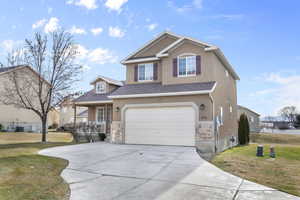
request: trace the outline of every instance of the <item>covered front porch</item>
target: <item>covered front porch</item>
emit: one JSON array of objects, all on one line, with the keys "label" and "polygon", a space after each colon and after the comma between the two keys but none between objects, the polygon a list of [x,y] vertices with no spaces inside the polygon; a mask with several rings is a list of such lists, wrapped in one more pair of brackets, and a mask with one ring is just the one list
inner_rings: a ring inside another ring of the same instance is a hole
[{"label": "covered front porch", "polygon": [[[112,102],[109,102],[105,103],[92,103],[94,104],[88,103],[75,103],[74,106],[74,129],[76,134],[82,139],[93,140],[93,141],[98,140],[103,140],[101,139],[104,135],[106,141],[109,141],[110,137],[111,125],[113,112],[112,111],[113,105],[112,107]],[[77,107],[80,107],[87,107],[88,111],[88,118],[87,122],[78,122],[77,115]]]}]

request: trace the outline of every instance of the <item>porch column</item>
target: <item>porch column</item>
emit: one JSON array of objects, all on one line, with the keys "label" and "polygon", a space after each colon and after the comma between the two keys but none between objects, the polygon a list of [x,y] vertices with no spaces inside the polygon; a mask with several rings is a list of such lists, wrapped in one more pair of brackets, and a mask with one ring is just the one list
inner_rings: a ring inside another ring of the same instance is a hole
[{"label": "porch column", "polygon": [[74,106],[74,121],[73,119],[74,123],[74,127],[73,127],[75,131],[76,125],[76,121],[77,115],[76,104],[74,104],[73,108]]}]

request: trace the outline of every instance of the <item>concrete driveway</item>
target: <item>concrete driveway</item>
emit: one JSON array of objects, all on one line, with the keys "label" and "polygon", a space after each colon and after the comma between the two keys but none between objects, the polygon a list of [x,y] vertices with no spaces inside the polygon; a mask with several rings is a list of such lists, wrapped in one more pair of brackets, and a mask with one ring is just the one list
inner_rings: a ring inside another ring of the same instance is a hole
[{"label": "concrete driveway", "polygon": [[43,150],[39,152],[40,154],[50,156],[63,158],[69,160],[69,165],[62,173],[62,177],[70,184],[71,192],[71,200],[108,200],[112,199],[147,200],[153,199],[172,200],[218,200],[237,199],[235,200],[264,199],[281,200],[300,199],[282,192],[247,181],[227,173],[212,165],[199,157],[194,148],[184,147],[158,146],[130,145],[120,145],[103,143],[99,143],[83,144],[68,146],[57,147]]}]

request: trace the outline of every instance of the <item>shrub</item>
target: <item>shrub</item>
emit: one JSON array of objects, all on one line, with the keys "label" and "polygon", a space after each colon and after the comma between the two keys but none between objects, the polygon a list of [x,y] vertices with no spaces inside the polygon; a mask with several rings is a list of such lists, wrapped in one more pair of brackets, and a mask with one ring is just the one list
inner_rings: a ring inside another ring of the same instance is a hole
[{"label": "shrub", "polygon": [[106,137],[107,136],[103,133],[99,133],[99,137],[100,141],[104,141]]},{"label": "shrub", "polygon": [[3,127],[2,123],[1,125],[0,123],[0,131],[2,131]]},{"label": "shrub", "polygon": [[52,129],[57,129],[58,128],[58,124],[56,123],[54,123],[47,128]]},{"label": "shrub", "polygon": [[248,144],[250,139],[249,134],[250,130],[249,128],[249,124],[247,116],[244,114],[243,113],[240,117],[239,123],[238,126],[238,136],[239,144],[242,145]]}]

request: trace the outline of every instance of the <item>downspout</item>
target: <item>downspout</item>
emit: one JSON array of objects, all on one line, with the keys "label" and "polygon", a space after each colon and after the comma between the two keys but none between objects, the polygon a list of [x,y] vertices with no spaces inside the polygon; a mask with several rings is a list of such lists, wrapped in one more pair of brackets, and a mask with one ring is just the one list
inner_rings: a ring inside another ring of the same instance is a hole
[{"label": "downspout", "polygon": [[214,128],[213,127],[214,132],[214,136],[215,140],[214,138],[215,148],[214,148],[215,150],[215,154],[217,151],[217,141],[216,143],[217,137],[215,123],[215,106],[213,96],[211,95],[211,91],[209,94],[210,99],[212,103],[213,110],[212,115],[213,126]]}]

